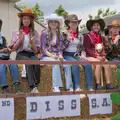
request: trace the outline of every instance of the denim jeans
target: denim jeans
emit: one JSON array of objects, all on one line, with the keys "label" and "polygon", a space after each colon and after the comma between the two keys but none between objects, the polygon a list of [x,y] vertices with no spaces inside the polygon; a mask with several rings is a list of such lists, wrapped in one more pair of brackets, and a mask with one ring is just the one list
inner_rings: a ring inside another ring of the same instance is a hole
[{"label": "denim jeans", "polygon": [[[86,87],[89,89],[93,87],[92,82],[92,66],[89,64],[84,64],[83,66],[85,73],[86,83],[87,81]],[[75,89],[79,87],[80,87],[80,74],[79,65],[74,64],[73,66],[72,64],[72,75],[74,86]],[[72,52],[64,52],[64,59],[70,61],[83,61],[79,59],[76,57],[75,59],[74,54],[76,53]]]},{"label": "denim jeans", "polygon": [[[52,87],[63,87],[62,80],[61,76],[60,65],[55,64],[53,65],[52,66]],[[74,88],[73,87],[71,73],[71,66],[69,65],[62,65],[63,69],[64,68],[66,83],[66,89]],[[58,61],[53,58],[45,56],[45,57],[42,58],[41,61]]]},{"label": "denim jeans", "polygon": [[[4,87],[8,86],[7,72],[7,65],[5,64],[0,64],[0,87]],[[18,83],[19,83],[19,77],[18,66],[15,64],[10,64],[9,66],[8,64],[10,72],[12,79],[13,84]]]}]

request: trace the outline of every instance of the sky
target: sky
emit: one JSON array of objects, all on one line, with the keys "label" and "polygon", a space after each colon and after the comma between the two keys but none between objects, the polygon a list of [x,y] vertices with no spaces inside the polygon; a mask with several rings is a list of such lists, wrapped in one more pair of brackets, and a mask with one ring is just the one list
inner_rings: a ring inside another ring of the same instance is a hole
[{"label": "sky", "polygon": [[25,4],[30,7],[32,7],[37,3],[35,2],[39,3],[40,7],[40,9],[44,12],[45,16],[50,14],[56,9],[57,9],[60,4],[62,5],[64,9],[70,13],[74,13],[78,15],[80,19],[81,18],[82,18],[83,23],[87,21],[88,17],[88,14],[90,14],[94,16],[97,14],[97,10],[100,8],[107,9],[105,8],[110,8],[112,10],[117,10],[115,11],[120,12],[120,0],[20,0],[22,1],[17,4]]}]

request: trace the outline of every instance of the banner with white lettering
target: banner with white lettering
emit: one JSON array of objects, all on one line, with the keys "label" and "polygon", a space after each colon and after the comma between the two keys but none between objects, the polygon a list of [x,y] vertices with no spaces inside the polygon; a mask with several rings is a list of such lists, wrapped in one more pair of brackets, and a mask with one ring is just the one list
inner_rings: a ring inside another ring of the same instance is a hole
[{"label": "banner with white lettering", "polygon": [[112,112],[112,102],[110,98],[110,94],[106,94],[108,93],[104,94],[90,94],[88,95],[89,99],[89,107],[90,115],[101,114],[111,114]]},{"label": "banner with white lettering", "polygon": [[80,116],[80,95],[63,95],[61,96],[51,96],[35,97],[28,97],[26,98],[27,106],[27,119],[43,119],[53,117],[57,117],[74,116]]},{"label": "banner with white lettering", "polygon": [[12,98],[0,98],[0,120],[14,120],[14,99]]}]

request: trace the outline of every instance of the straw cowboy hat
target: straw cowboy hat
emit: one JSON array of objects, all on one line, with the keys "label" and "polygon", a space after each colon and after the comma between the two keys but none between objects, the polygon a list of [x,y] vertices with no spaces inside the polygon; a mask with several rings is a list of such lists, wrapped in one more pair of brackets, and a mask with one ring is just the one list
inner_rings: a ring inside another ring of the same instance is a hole
[{"label": "straw cowboy hat", "polygon": [[108,25],[108,27],[120,27],[120,20],[113,20],[111,25]]},{"label": "straw cowboy hat", "polygon": [[76,22],[80,23],[82,19],[78,19],[77,15],[73,14],[69,15],[68,15],[65,20],[64,23],[65,21],[66,26],[70,26],[67,24],[69,24],[71,20],[71,22]]},{"label": "straw cowboy hat", "polygon": [[18,12],[18,17],[29,16],[33,18],[34,19],[36,15],[32,12],[32,9],[24,9],[23,12],[19,13]]},{"label": "straw cowboy hat", "polygon": [[94,23],[99,23],[101,29],[102,31],[105,27],[105,23],[103,19],[94,19],[92,20],[88,20],[86,24],[87,29],[90,31],[92,26],[93,26]]},{"label": "straw cowboy hat", "polygon": [[45,19],[48,25],[48,22],[54,20],[59,22],[61,26],[63,23],[63,17],[57,16],[57,15],[53,13],[50,15],[45,17]]}]

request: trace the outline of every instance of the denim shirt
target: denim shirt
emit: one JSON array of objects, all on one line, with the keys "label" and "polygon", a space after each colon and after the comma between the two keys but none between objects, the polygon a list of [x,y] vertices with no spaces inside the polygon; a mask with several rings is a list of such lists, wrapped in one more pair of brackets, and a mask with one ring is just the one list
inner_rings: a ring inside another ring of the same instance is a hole
[{"label": "denim shirt", "polygon": [[63,54],[63,48],[62,50],[63,43],[63,39],[61,35],[60,36],[60,43],[57,36],[56,44],[52,44],[52,41],[51,43],[50,38],[47,31],[42,31],[41,38],[41,50],[42,56],[47,56],[46,53],[46,51],[48,51],[53,54],[58,55]]}]

